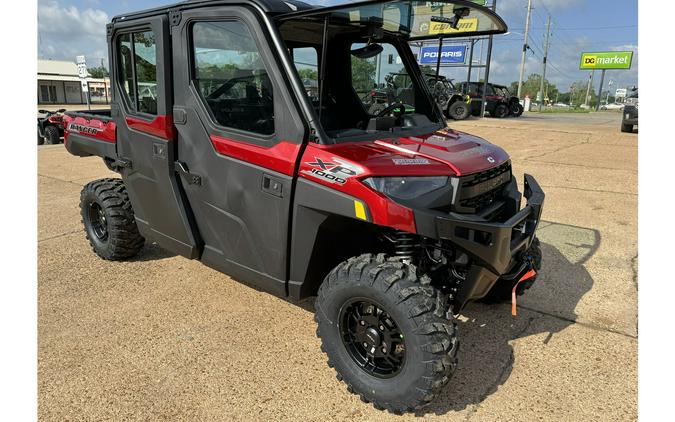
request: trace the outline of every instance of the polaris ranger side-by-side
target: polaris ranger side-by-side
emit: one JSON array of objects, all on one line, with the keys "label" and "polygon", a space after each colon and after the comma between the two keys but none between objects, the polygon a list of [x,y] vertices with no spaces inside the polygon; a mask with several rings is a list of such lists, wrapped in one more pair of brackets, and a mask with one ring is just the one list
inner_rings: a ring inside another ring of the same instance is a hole
[{"label": "polaris ranger side-by-side", "polygon": [[[76,156],[98,156],[122,177],[93,181],[82,189],[80,208],[86,234],[96,254],[109,261],[134,257],[149,240],[173,252],[202,263],[258,288],[294,300],[315,296],[317,331],[330,364],[352,392],[381,409],[397,412],[411,411],[431,402],[448,382],[457,365],[458,334],[454,318],[469,301],[488,297],[510,300],[533,283],[542,260],[536,235],[545,195],[533,177],[524,175],[524,205],[507,153],[481,138],[449,129],[407,43],[412,40],[505,33],[505,22],[490,10],[467,0],[442,1],[378,0],[318,9],[292,0],[198,0],[116,17],[107,27],[113,100],[110,113],[68,112],[65,145]],[[372,115],[357,93],[382,83],[376,64],[380,54],[398,56],[411,82],[406,103],[393,103]],[[318,96],[310,96],[299,75],[298,66],[317,65]],[[455,29],[464,21],[471,22],[471,31]]]}]

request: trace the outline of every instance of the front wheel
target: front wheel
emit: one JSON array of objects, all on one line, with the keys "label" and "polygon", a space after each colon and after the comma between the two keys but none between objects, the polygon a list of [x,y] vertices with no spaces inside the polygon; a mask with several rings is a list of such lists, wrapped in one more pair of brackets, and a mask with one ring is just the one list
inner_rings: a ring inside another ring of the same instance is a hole
[{"label": "front wheel", "polygon": [[37,145],[43,145],[44,143],[44,137],[41,135],[39,127],[37,129]]},{"label": "front wheel", "polygon": [[122,180],[113,178],[96,180],[85,185],[81,193],[80,206],[81,215],[85,230],[86,236],[95,253],[105,260],[121,260],[130,258],[136,255],[144,245],[144,239],[140,234],[137,227],[131,203]]},{"label": "front wheel", "polygon": [[322,350],[327,354],[329,366],[335,368],[337,378],[346,383],[348,391],[358,395],[365,403],[372,402],[375,408],[398,413],[419,409],[432,401],[449,381],[456,367],[458,343],[456,327],[448,300],[441,292],[430,285],[430,279],[417,273],[416,267],[383,255],[366,254],[341,263],[326,277],[318,292],[315,319],[318,323],[317,334],[322,342]]},{"label": "front wheel", "polygon": [[461,120],[465,119],[469,116],[470,112],[469,105],[461,100],[458,100],[451,104],[448,109],[448,116],[455,120]]},{"label": "front wheel", "polygon": [[621,128],[621,132],[628,133],[632,133],[633,131],[633,125],[627,124],[623,124],[622,122]]},{"label": "front wheel", "polygon": [[512,115],[516,117],[520,117],[523,113],[524,112],[524,108],[520,103],[516,102],[512,102],[510,106],[510,111]]}]

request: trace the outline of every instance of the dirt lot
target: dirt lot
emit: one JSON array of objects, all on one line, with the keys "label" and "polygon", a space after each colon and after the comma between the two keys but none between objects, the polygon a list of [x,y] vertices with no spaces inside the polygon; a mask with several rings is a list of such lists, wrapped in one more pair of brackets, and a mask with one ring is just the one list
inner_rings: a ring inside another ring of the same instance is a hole
[{"label": "dirt lot", "polygon": [[[310,303],[297,306],[247,287],[194,261],[171,255],[154,245],[147,245],[138,258],[131,262],[111,263],[97,259],[86,244],[78,213],[79,190],[88,181],[110,175],[99,158],[77,159],[58,146],[39,146],[39,416],[41,420],[352,420],[416,420],[416,415],[396,416],[380,412],[349,394],[326,365],[317,340]],[[637,134],[620,134],[618,112],[568,116],[542,115],[503,120],[487,119],[452,123],[453,127],[485,137],[511,153],[515,172],[521,181],[523,170],[535,175],[547,192],[543,223],[540,230],[545,267],[538,282],[520,302],[519,316],[511,317],[509,305],[471,304],[459,319],[461,346],[457,373],[441,398],[423,413],[431,420],[596,420],[621,421],[637,419]]]}]

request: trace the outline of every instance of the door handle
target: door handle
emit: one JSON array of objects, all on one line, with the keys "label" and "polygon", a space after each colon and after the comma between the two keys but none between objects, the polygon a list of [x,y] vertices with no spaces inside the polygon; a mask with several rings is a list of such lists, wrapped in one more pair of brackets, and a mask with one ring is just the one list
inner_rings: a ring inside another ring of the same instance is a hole
[{"label": "door handle", "polygon": [[278,197],[283,197],[283,185],[282,181],[271,176],[263,173],[262,184],[262,190],[265,192]]},{"label": "door handle", "polygon": [[193,185],[202,186],[202,180],[201,176],[194,174],[189,172],[187,165],[183,162],[179,161],[175,161],[175,171],[184,177],[188,184]]}]

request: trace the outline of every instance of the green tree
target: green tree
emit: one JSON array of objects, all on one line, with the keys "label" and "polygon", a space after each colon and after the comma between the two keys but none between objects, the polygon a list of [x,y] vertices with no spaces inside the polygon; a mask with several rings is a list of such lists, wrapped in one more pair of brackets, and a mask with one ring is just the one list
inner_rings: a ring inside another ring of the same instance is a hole
[{"label": "green tree", "polygon": [[99,67],[93,67],[88,69],[88,73],[94,78],[104,78],[109,76],[109,72],[108,71],[105,67],[101,66]]},{"label": "green tree", "polygon": [[367,60],[352,56],[352,60],[351,64],[352,68],[352,80],[355,91],[359,94],[363,94],[368,92],[375,86],[375,79],[376,65],[374,60]]},{"label": "green tree", "polygon": [[[537,74],[530,74],[527,79],[523,82],[521,94],[521,97],[529,96],[534,101],[537,99],[537,94],[540,90],[541,86],[541,75]],[[544,79],[544,95],[548,98],[549,102],[555,101],[556,96],[559,92],[558,88],[547,79]],[[509,89],[512,95],[517,95],[518,89],[518,81],[513,81],[510,86]]]},{"label": "green tree", "polygon": [[303,81],[307,79],[316,81],[317,79],[318,81],[318,73],[315,69],[307,68],[303,68],[298,70],[298,74],[299,74],[301,80],[303,80]]}]

